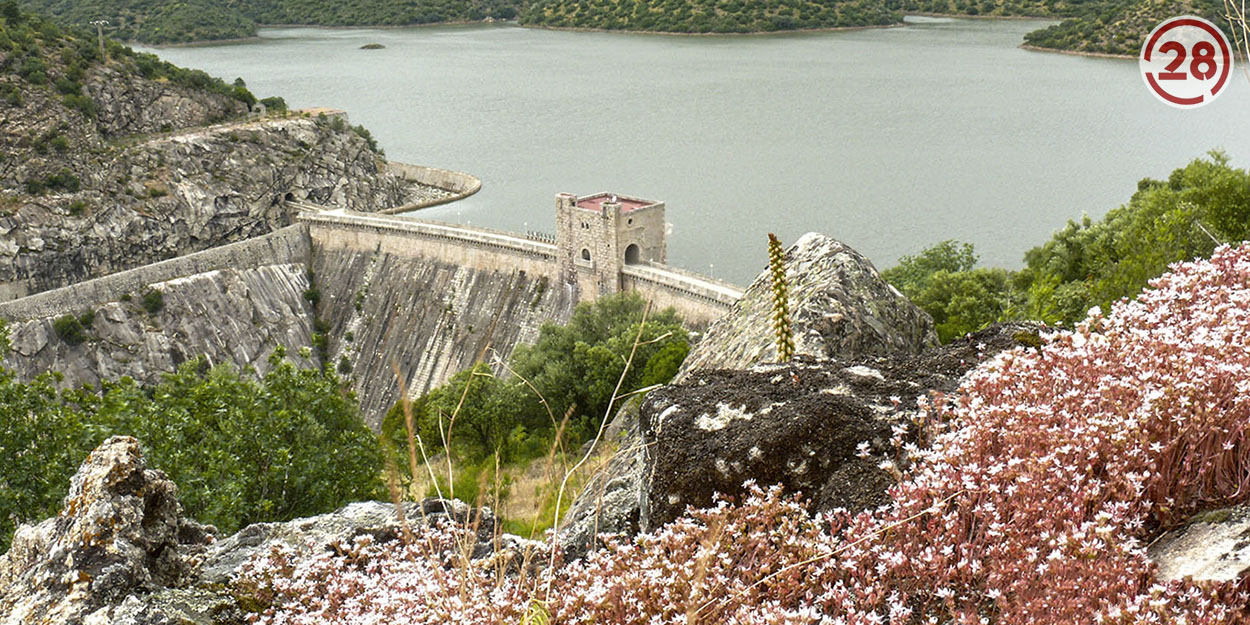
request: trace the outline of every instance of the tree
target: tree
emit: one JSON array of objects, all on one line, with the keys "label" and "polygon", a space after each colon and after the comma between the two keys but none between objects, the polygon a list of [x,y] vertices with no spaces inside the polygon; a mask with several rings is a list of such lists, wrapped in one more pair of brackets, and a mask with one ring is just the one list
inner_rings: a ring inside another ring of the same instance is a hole
[{"label": "tree", "polygon": [[35,521],[55,514],[67,490],[70,478],[87,453],[107,437],[118,433],[137,437],[144,445],[149,465],[168,474],[179,486],[181,503],[189,516],[231,532],[252,522],[275,521],[329,512],[351,501],[381,497],[381,452],[375,436],[362,424],[353,395],[343,392],[339,379],[329,372],[295,368],[278,349],[271,358],[269,372],[259,379],[226,365],[207,369],[201,361],[189,361],[154,387],[144,387],[126,377],[96,389],[85,388],[57,393],[52,374],[21,383],[10,370],[0,368],[0,452],[7,461],[0,465],[0,550],[6,549],[16,523]]},{"label": "tree", "polygon": [[1173,171],[1166,182],[1144,179],[1128,203],[1109,212],[1102,220],[1095,222],[1085,217],[1080,223],[1070,222],[1049,241],[1026,254],[1030,316],[1048,322],[1081,320],[1092,306],[1106,307],[1121,298],[1134,296],[1146,286],[1148,281],[1164,273],[1170,263],[1209,257],[1219,242],[1237,242],[1250,237],[1250,173],[1230,167],[1224,153],[1211,152],[1206,159],[1196,159],[1183,168]]},{"label": "tree", "polygon": [[[594,304],[579,305],[568,324],[562,327],[551,324],[544,325],[534,346],[518,346],[514,352],[512,367],[518,375],[532,382],[544,395],[557,419],[572,408],[577,429],[585,433],[596,428],[603,418],[638,336],[639,344],[632,363],[621,385],[622,394],[641,388],[650,360],[669,345],[688,343],[688,335],[674,310],[652,311],[640,336],[639,331],[645,304],[641,297],[633,292],[599,298]],[[531,414],[544,421],[550,421],[545,411],[532,410]],[[657,375],[647,381],[655,383],[668,382]],[[665,358],[672,360],[674,352],[669,351]]]},{"label": "tree", "polygon": [[881,272],[881,277],[909,297],[922,290],[933,274],[939,271],[953,273],[970,270],[979,262],[972,245],[949,239],[927,248],[915,256],[906,255],[900,258],[897,266]]},{"label": "tree", "polygon": [[1023,297],[1016,285],[1017,275],[1004,269],[974,268],[978,261],[973,245],[952,240],[946,240],[927,248],[917,255],[901,257],[899,265],[882,272],[882,276],[934,319],[939,340],[945,343],[979,329],[990,323],[1015,316],[1023,304]]}]

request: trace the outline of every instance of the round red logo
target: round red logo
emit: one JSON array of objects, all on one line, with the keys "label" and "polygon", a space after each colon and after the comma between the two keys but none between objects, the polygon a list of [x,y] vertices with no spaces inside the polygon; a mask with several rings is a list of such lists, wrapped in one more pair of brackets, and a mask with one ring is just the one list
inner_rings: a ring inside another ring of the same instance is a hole
[{"label": "round red logo", "polygon": [[1154,96],[1168,105],[1180,108],[1192,108],[1204,105],[1215,99],[1227,86],[1233,63],[1230,44],[1223,32],[1211,22],[1197,16],[1180,16],[1163,21],[1145,38],[1139,58],[1139,68],[1145,83]]}]

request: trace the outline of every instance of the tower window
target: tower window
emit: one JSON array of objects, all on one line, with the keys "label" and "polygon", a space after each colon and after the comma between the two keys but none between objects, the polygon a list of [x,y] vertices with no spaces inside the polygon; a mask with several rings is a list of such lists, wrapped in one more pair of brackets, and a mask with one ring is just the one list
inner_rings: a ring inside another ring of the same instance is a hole
[{"label": "tower window", "polygon": [[591,255],[588,249],[583,248],[581,254],[582,260],[587,261],[591,261]]}]

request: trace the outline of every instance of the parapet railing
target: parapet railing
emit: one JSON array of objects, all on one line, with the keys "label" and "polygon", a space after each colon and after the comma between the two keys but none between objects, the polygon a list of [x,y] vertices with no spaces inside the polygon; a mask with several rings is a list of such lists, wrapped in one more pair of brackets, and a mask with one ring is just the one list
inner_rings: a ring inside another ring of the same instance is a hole
[{"label": "parapet railing", "polygon": [[552,244],[556,244],[556,235],[552,233],[536,231],[526,231],[526,238],[536,241]]},{"label": "parapet railing", "polygon": [[424,220],[417,220],[353,212],[344,210],[335,210],[317,213],[305,212],[298,217],[301,221],[311,224],[319,224],[360,231],[368,231],[380,234],[396,233],[449,242],[453,244],[512,254],[544,261],[554,262],[558,256],[554,244],[530,240],[526,237],[506,232]]},{"label": "parapet railing", "polygon": [[727,308],[733,306],[742,296],[744,291],[735,285],[687,271],[668,266],[647,262],[623,266],[622,273],[626,276],[635,280],[652,284],[686,296],[692,296]]}]

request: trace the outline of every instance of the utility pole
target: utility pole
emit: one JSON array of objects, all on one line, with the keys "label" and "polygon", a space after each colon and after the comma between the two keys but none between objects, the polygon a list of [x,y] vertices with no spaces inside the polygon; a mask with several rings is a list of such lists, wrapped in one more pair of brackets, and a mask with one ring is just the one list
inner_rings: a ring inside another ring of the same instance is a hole
[{"label": "utility pole", "polygon": [[95,20],[90,22],[93,25],[97,27],[98,40],[99,42],[101,57],[102,62],[107,63],[107,59],[103,37],[102,27],[109,24],[109,20]]}]

